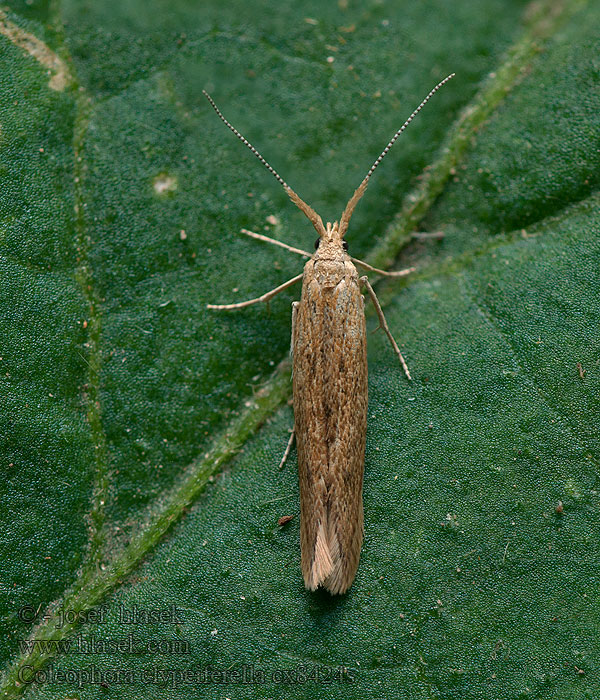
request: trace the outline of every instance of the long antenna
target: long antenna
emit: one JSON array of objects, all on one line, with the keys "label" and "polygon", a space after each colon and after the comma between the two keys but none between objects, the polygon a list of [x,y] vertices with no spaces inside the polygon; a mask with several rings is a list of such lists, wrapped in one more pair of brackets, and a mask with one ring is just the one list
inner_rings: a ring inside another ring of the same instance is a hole
[{"label": "long antenna", "polygon": [[350,218],[356,205],[364,193],[370,178],[375,170],[389,151],[398,138],[433,95],[446,83],[456,75],[452,73],[436,85],[427,95],[399,129],[397,131],[379,156],[375,161],[370,169],[346,206],[344,211],[340,220],[340,230],[342,237],[347,229]]},{"label": "long antenna", "polygon": [[446,83],[456,75],[452,73],[435,86],[427,95],[418,106],[411,114],[405,122],[394,135],[380,155],[376,160],[365,177],[364,180],[368,181],[371,176],[400,135],[407,127],[433,95]]},{"label": "long antenna", "polygon": [[[348,227],[349,222],[356,205],[365,192],[370,177],[401,134],[429,100],[444,84],[454,77],[456,73],[452,73],[434,87],[427,95],[394,135],[385,148],[376,160],[347,204],[340,220],[339,231],[342,238]],[[325,230],[320,216],[295,193],[283,179],[248,140],[225,118],[209,94],[203,89],[203,93],[219,117],[226,125],[251,151],[284,188],[294,203],[304,212],[320,235],[324,235]]]},{"label": "long antenna", "polygon": [[280,183],[286,190],[290,189],[286,182],[283,179],[275,170],[262,156],[254,147],[223,115],[210,95],[203,89],[203,93],[212,106],[219,117],[234,134],[243,142]]},{"label": "long antenna", "polygon": [[320,236],[325,234],[325,228],[323,225],[321,217],[292,190],[283,179],[267,161],[262,156],[252,144],[224,117],[211,97],[204,89],[203,93],[210,103],[219,117],[226,125],[251,151],[285,189],[288,195],[294,203],[309,219]]}]

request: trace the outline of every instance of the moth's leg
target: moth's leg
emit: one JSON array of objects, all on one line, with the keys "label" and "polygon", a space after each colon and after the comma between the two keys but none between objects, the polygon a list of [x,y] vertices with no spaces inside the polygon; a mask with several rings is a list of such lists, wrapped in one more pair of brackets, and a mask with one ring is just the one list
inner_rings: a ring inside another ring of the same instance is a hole
[{"label": "moth's leg", "polygon": [[[294,331],[297,317],[298,309],[300,302],[292,302],[292,327],[290,349],[290,354],[293,358],[294,342]],[[286,462],[290,452],[293,442],[295,435],[295,426],[294,426],[284,454],[279,465],[279,471],[283,468]]]},{"label": "moth's leg", "polygon": [[296,248],[274,239],[251,231],[244,228],[243,227],[240,231],[246,235],[255,239],[274,244],[292,252],[296,253],[308,258],[312,257],[310,253]]},{"label": "moth's leg", "polygon": [[232,304],[220,305],[207,304],[206,308],[220,310],[231,310],[245,307],[254,304],[268,301],[277,294],[291,286],[302,279],[304,273],[301,273],[283,284],[257,298],[242,302]]},{"label": "moth's leg", "polygon": [[298,308],[301,302],[292,302],[292,314],[291,331],[290,352],[290,356],[293,357],[294,345],[294,333],[297,316],[298,312]]},{"label": "moth's leg", "polygon": [[386,271],[373,267],[365,262],[355,258],[351,258],[351,261],[355,264],[364,268],[379,275],[391,277],[399,277],[407,275],[416,270],[416,267],[407,268],[403,270],[397,271]]},{"label": "moth's leg", "polygon": [[440,240],[444,238],[444,231],[437,231],[435,232],[413,232],[411,235],[413,239],[421,240],[428,239],[433,239]]},{"label": "moth's leg", "polygon": [[[415,266],[398,271],[387,271],[376,268],[363,261],[352,257],[351,260],[354,264],[362,267],[367,270],[383,276],[392,277],[399,277],[404,276],[416,270]],[[441,230],[436,232],[412,232],[412,238],[419,239],[442,239],[444,234]]]},{"label": "moth's leg", "polygon": [[367,277],[364,276],[360,278],[360,282],[365,286],[370,296],[373,303],[380,322],[380,326],[386,333],[401,363],[408,380],[412,379],[407,365],[389,329],[377,297]]},{"label": "moth's leg", "polygon": [[278,469],[281,470],[284,466],[290,453],[295,436],[295,426],[293,428],[288,442],[284,453],[279,465]]}]

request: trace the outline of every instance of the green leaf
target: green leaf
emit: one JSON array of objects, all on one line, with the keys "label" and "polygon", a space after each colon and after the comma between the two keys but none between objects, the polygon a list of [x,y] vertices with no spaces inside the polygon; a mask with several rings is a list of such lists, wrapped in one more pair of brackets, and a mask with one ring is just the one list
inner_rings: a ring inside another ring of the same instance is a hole
[{"label": "green leaf", "polygon": [[[598,568],[599,228],[598,7],[578,0],[527,5],[521,2],[359,4],[37,3],[15,1],[0,12],[0,389],[1,440],[0,579],[2,697],[196,697],[556,699],[599,697]],[[293,422],[288,354],[293,287],[270,302],[228,314],[206,311],[206,304],[253,298],[301,272],[302,258],[239,235],[242,226],[310,251],[315,234],[285,193],[214,115],[201,90],[209,90],[226,116],[324,219],[335,219],[391,135],[437,81],[453,71],[458,75],[430,101],[378,169],[352,220],[348,237],[352,254],[378,265],[417,266],[413,276],[377,285],[387,319],[415,377],[408,383],[383,333],[369,336],[369,413],[365,481],[365,542],[356,581],[345,597],[304,591],[299,568],[299,503],[294,450],[284,471],[276,470]],[[444,237],[412,237],[414,229]],[[161,609],[162,621],[143,615]]]}]

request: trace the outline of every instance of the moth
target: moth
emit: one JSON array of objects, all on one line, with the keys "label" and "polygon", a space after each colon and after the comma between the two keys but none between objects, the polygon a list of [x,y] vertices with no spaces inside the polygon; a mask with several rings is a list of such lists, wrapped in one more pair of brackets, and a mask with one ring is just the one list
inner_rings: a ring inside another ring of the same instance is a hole
[{"label": "moth", "polygon": [[368,406],[366,328],[362,287],[368,292],[377,313],[380,325],[388,337],[408,379],[412,379],[408,367],[389,329],[376,295],[366,275],[360,278],[355,265],[384,276],[401,276],[415,269],[390,272],[379,270],[350,256],[344,239],[353,211],[364,193],[373,173],[399,136],[437,90],[455,75],[451,74],[432,89],[392,138],[372,166],[348,202],[338,222],[324,224],[320,216],[294,192],[253,146],[227,121],[207,91],[202,91],[221,120],[244,143],[285,189],[291,200],[308,218],[318,234],[313,255],[265,236],[242,229],[245,234],[280,246],[309,258],[301,274],[257,298],[234,304],[208,304],[209,309],[232,310],[267,301],[283,290],[302,280],[301,300],[292,304],[292,340],[294,428],[281,463],[288,457],[295,434],[298,460],[301,515],[301,567],[306,588],[313,591],[322,586],[332,594],[343,594],[351,586],[357,571],[363,539],[363,479]]}]

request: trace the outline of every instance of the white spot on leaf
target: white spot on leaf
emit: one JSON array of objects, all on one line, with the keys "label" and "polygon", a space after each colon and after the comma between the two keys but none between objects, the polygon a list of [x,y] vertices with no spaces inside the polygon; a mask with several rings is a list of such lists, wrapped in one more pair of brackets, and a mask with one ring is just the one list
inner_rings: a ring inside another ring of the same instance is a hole
[{"label": "white spot on leaf", "polygon": [[162,195],[168,192],[174,191],[177,187],[177,182],[176,178],[166,173],[161,173],[154,178],[153,186],[155,191],[158,195]]}]

